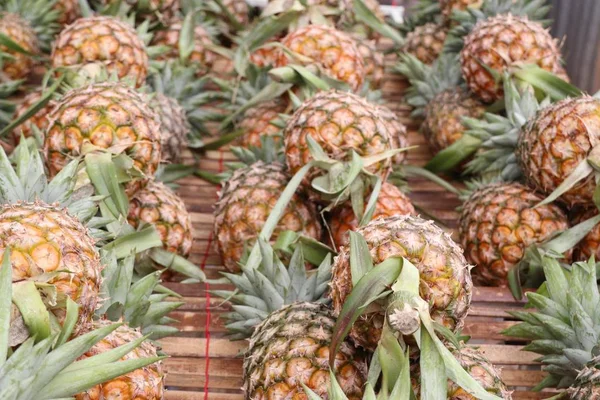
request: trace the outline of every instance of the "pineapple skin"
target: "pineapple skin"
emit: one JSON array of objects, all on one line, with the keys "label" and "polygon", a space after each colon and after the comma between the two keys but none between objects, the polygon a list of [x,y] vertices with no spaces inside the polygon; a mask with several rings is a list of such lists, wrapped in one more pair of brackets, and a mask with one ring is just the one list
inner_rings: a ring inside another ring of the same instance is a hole
[{"label": "pineapple skin", "polygon": [[72,90],[63,96],[49,116],[50,120],[44,143],[44,151],[49,172],[54,177],[72,158],[82,154],[83,147],[88,141],[95,146],[105,149],[116,145],[133,160],[134,166],[146,176],[127,182],[126,191],[129,197],[146,185],[150,177],[154,175],[161,159],[160,124],[158,117],[148,104],[145,97],[133,89],[122,84],[104,83]]},{"label": "pineapple skin", "polygon": [[[239,271],[238,263],[242,257],[245,242],[249,246],[253,245],[270,213],[290,179],[283,165],[276,163],[266,164],[262,162],[257,162],[248,167],[236,170],[231,178],[225,182],[215,209],[214,233],[220,255],[225,267],[230,271]],[[272,236],[272,240],[276,240],[279,233],[286,230],[290,230],[301,233],[319,241],[322,231],[316,207],[305,199],[301,194],[295,194],[286,208]]]},{"label": "pineapple skin", "polygon": [[60,32],[54,44],[51,56],[52,67],[80,67],[89,64],[98,63],[106,67],[108,73],[116,73],[119,79],[129,78],[139,87],[144,84],[148,71],[148,58],[143,41],[138,36],[134,29],[115,17],[103,16],[80,18]]},{"label": "pineapple skin", "polygon": [[561,70],[560,52],[558,43],[542,25],[526,18],[508,14],[496,16],[479,22],[465,39],[464,46],[460,54],[463,75],[471,91],[485,103],[491,103],[502,98],[503,94],[502,83],[497,81],[484,66],[500,74],[519,63],[534,64],[547,71],[556,73]]},{"label": "pineapple skin", "polygon": [[374,90],[381,88],[385,73],[385,55],[377,49],[377,40],[367,40],[362,38],[357,34],[352,36],[356,42],[357,48],[363,60],[365,68],[365,75],[369,83],[370,88]]},{"label": "pineapple skin", "polygon": [[[101,280],[101,272],[103,268],[94,240],[88,233],[87,229],[76,219],[72,217],[62,208],[40,202],[32,203],[25,202],[12,205],[3,205],[0,209],[0,258],[8,246],[11,250],[11,261],[13,282],[33,279],[43,274],[52,274],[60,271],[46,282],[55,286],[59,294],[68,296],[79,305],[79,315],[75,332],[80,332],[88,326],[96,309],[98,302]],[[51,310],[61,321],[65,316],[66,310],[58,308]]]},{"label": "pineapple skin", "polygon": [[[210,72],[213,65],[217,59],[216,54],[207,48],[214,43],[207,31],[201,25],[196,25],[194,29],[194,44],[192,52],[189,56],[189,61],[198,65],[198,76],[202,76]],[[166,29],[157,32],[154,36],[151,43],[154,46],[166,46],[170,51],[157,57],[158,60],[164,60],[179,59],[180,55],[179,48],[179,40],[184,21],[178,19],[174,19],[169,22]]]},{"label": "pineapple skin", "polygon": [[[294,53],[310,58],[313,63],[317,63],[323,72],[330,77],[347,83],[353,92],[358,92],[362,86],[366,72],[363,58],[353,38],[344,32],[327,26],[309,25],[291,32],[281,40],[282,45],[286,47]],[[281,50],[277,54],[274,67],[282,67],[291,63],[305,65],[306,61],[290,58],[289,54]]]},{"label": "pineapple skin", "polygon": [[[372,219],[391,217],[398,215],[415,215],[416,212],[409,198],[398,188],[394,185],[386,182],[382,185],[380,193],[376,202]],[[348,232],[356,230],[359,224],[350,204],[346,204],[336,208],[332,211],[330,219],[330,228],[334,244],[339,248],[349,244],[349,237]],[[368,196],[365,200],[365,207],[368,200]]]},{"label": "pineapple skin", "polygon": [[[15,129],[12,133],[14,143],[18,144],[22,135],[27,138],[33,136],[33,126],[37,127],[42,135],[42,140],[49,123],[48,116],[57,104],[56,101],[51,99],[47,104],[26,121]],[[14,119],[18,118],[26,112],[28,108],[38,101],[39,101],[42,95],[42,91],[38,89],[30,93],[24,97],[22,102],[15,108]]]},{"label": "pineapple skin", "polygon": [[[113,399],[160,400],[164,399],[165,373],[161,362],[159,361],[109,381],[93,387],[84,392],[75,395],[75,400],[109,400]],[[142,337],[141,332],[126,325],[122,325],[99,342],[83,355],[80,360],[106,352],[136,340]],[[142,342],[140,346],[122,357],[121,361],[153,357],[157,357],[157,348],[147,340]],[[101,320],[94,322],[93,328],[97,329],[113,323],[109,321]]]},{"label": "pineapple skin", "polygon": [[[412,216],[398,216],[375,219],[357,231],[366,241],[375,266],[390,257],[398,256],[405,257],[418,268],[420,275],[420,296],[429,304],[432,318],[453,331],[459,331],[462,327],[471,302],[472,292],[472,282],[467,262],[460,247],[441,229],[431,221]],[[335,312],[339,313],[352,289],[352,274],[350,264],[350,255],[348,247],[342,247],[334,262],[330,297],[332,298]],[[355,343],[371,351],[375,349],[381,336],[385,309],[363,315],[354,323],[349,335]]]},{"label": "pineapple skin", "polygon": [[588,362],[584,368],[579,372],[572,386],[568,388],[567,392],[571,400],[600,400],[600,371],[599,367],[600,361],[600,357],[596,357]]},{"label": "pineapple skin", "polygon": [[281,129],[271,123],[274,119],[278,118],[279,114],[285,112],[287,106],[284,101],[268,101],[257,105],[247,110],[238,124],[237,128],[243,130],[243,134],[238,141],[239,145],[247,148],[251,146],[261,148],[261,137],[266,136],[273,137],[275,143],[280,143],[281,139],[280,135]]},{"label": "pineapple skin", "polygon": [[[0,14],[0,32],[8,37],[20,46],[27,51],[35,54],[39,53],[39,48],[37,36],[27,21],[15,14],[4,12]],[[8,78],[16,80],[26,78],[32,72],[34,65],[34,59],[28,55],[10,49],[5,46],[1,45],[0,50],[15,58],[3,60],[2,71]]]},{"label": "pineapple skin", "polygon": [[430,65],[435,61],[442,52],[447,35],[447,29],[444,27],[434,23],[428,23],[417,27],[406,35],[406,42],[403,51],[413,55],[418,59],[425,64]]},{"label": "pineapple skin", "polygon": [[[529,185],[542,193],[548,195],[558,187],[589,154],[598,143],[600,139],[600,100],[585,96],[572,99],[566,99],[551,105],[539,111],[535,119],[531,121],[522,129],[516,149],[517,160]],[[593,193],[596,185],[592,174],[576,184],[572,189],[562,195],[558,200],[571,208],[577,204],[585,207],[593,206]]]},{"label": "pineapple skin", "polygon": [[166,163],[179,163],[182,158],[182,152],[187,144],[187,136],[191,131],[191,127],[187,117],[186,111],[180,106],[177,100],[159,93],[154,93],[150,104],[159,117],[160,121],[161,155],[162,161]]},{"label": "pineapple skin", "polygon": [[[487,392],[495,395],[505,400],[512,400],[511,394],[502,380],[500,372],[478,349],[466,346],[458,350],[452,347],[452,353],[466,372],[470,374]],[[467,392],[451,380],[448,380],[447,400],[476,400],[478,399]],[[413,382],[413,386],[417,399],[420,399],[419,393],[420,389],[419,383],[420,375],[418,364],[413,364],[412,368],[417,369],[417,373]]]},{"label": "pineapple skin", "polygon": [[507,274],[523,257],[527,247],[533,244],[541,244],[558,233],[568,229],[569,225],[566,215],[556,204],[535,206],[544,199],[527,187],[518,183],[498,183],[486,186],[473,192],[463,205],[459,223],[459,236],[468,261],[475,264],[474,274],[477,283],[494,286],[507,286]]},{"label": "pineapple skin", "polygon": [[[243,387],[245,399],[301,399],[305,396],[300,381],[321,397],[327,399],[327,390],[330,382],[328,361],[330,344],[336,319],[332,311],[324,305],[316,303],[295,303],[272,313],[256,328],[250,340],[249,347],[244,360],[244,380]],[[349,399],[361,399],[363,391],[363,385],[366,381],[367,367],[364,355],[347,341],[342,344],[335,358],[334,373],[342,389]]]},{"label": "pineapple skin", "polygon": [[144,222],[151,224],[155,227],[161,238],[164,248],[183,257],[189,257],[193,242],[193,230],[191,218],[182,199],[178,196],[167,186],[162,183],[152,180],[132,197],[129,203],[128,221],[135,229]]},{"label": "pineapple skin", "polygon": [[[387,124],[383,119],[379,108],[356,95],[335,90],[320,92],[305,102],[297,109],[289,120],[284,131],[284,141],[287,166],[293,174],[312,160],[307,141],[308,134],[319,144],[330,158],[340,161],[349,161],[349,151],[354,150],[358,155],[365,157],[380,154],[393,148],[393,143]],[[391,171],[391,161],[387,159],[369,167],[370,172],[379,175],[384,180]],[[304,187],[310,187],[310,183],[320,172],[311,170],[304,182]],[[310,198],[316,201],[317,197],[313,191],[309,191]]]},{"label": "pineapple skin", "polygon": [[474,118],[480,118],[485,112],[485,106],[466,91],[460,88],[455,88],[444,91],[438,94],[429,102],[425,108],[425,118],[421,127],[422,132],[427,140],[432,153],[435,154],[448,147],[463,136],[465,129],[461,119],[465,117]]},{"label": "pineapple skin", "polygon": [[81,16],[81,12],[78,0],[59,0],[54,4],[54,9],[59,10],[60,14],[58,22],[61,26],[65,26],[72,23]]},{"label": "pineapple skin", "polygon": [[[573,261],[585,261],[589,260],[591,256],[594,256],[596,260],[600,260],[600,224],[596,224],[588,233],[573,249]],[[575,210],[571,216],[571,225],[574,226],[599,214],[596,208],[587,208],[589,209]]]},{"label": "pineapple skin", "polygon": [[[386,126],[390,136],[390,142],[392,149],[404,148],[409,146],[408,134],[406,126],[402,124],[394,112],[386,106],[379,105],[378,109],[381,119]],[[406,160],[407,152],[403,151],[392,157],[392,162],[394,166],[403,164]]]}]

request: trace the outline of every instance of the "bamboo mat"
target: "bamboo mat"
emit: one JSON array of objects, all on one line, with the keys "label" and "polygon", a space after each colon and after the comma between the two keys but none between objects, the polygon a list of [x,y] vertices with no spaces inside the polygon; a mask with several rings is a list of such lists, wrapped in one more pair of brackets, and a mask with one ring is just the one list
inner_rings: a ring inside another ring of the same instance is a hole
[{"label": "bamboo mat", "polygon": [[[225,337],[222,315],[230,309],[222,300],[208,297],[205,284],[184,284],[172,282],[165,284],[184,296],[185,305],[170,315],[178,321],[176,325],[181,331],[177,336],[164,339],[160,342],[164,350],[170,357],[166,362],[168,391],[166,396],[167,400],[242,400],[242,359],[239,354],[245,349],[245,342],[229,342]],[[511,388],[515,400],[550,398],[551,393],[539,394],[527,391],[543,378],[534,354],[520,351],[523,342],[504,337],[499,332],[515,323],[506,312],[512,310],[519,309],[523,306],[515,302],[507,290],[494,288],[477,287],[474,291],[473,304],[463,333],[472,336],[471,344],[478,346],[492,362],[502,368],[503,379]],[[180,181],[179,194],[183,197],[192,216],[195,232],[195,239],[191,261],[202,266],[209,278],[217,278],[223,269],[213,241],[212,231],[213,219],[212,213],[218,188],[198,178],[192,177]],[[432,183],[419,179],[409,179],[410,196],[416,206],[426,210],[451,230],[456,229],[457,215],[455,209],[460,203],[456,197]],[[408,108],[402,104],[401,99],[404,83],[397,77],[389,75],[384,87],[385,100],[408,125]],[[223,170],[225,162],[234,160],[229,152],[214,151],[202,156],[199,168],[216,172]],[[409,153],[409,164],[424,165],[431,156],[421,136],[412,128],[409,137],[411,144],[420,146]],[[211,285],[210,289],[222,289],[225,285]]]}]

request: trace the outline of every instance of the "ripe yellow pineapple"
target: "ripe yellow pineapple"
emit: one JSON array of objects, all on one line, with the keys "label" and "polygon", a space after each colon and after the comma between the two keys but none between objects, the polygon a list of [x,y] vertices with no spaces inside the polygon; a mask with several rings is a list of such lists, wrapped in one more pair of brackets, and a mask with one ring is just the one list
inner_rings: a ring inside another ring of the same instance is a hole
[{"label": "ripe yellow pineapple", "polygon": [[[0,13],[0,33],[6,36],[28,52],[35,54],[39,53],[39,48],[38,39],[35,32],[26,20],[15,14],[6,12]],[[34,59],[28,55],[10,49],[4,45],[0,45],[0,50],[6,53],[12,57],[11,59],[5,58],[2,63],[2,72],[8,79],[22,79],[27,77],[31,72],[34,66]]]},{"label": "ripe yellow pineapple", "polygon": [[[526,124],[521,131],[516,151],[518,162],[529,185],[541,192],[548,195],[558,187],[590,153],[597,145],[600,138],[600,100],[585,96],[572,99],[566,99],[546,107],[539,111],[533,120]],[[593,195],[596,184],[593,176],[587,176],[558,199],[570,207],[577,205],[588,207],[593,205]]]},{"label": "ripe yellow pineapple", "polygon": [[[76,328],[77,333],[89,324],[98,304],[101,279],[102,266],[98,252],[94,245],[95,241],[89,235],[86,228],[76,219],[68,214],[66,210],[54,205],[50,205],[40,202],[34,203],[24,202],[10,205],[5,203],[0,209],[0,257],[8,246],[11,250],[11,261],[13,282],[36,279],[54,285],[59,296],[68,296],[79,305],[79,316]],[[66,311],[62,306],[52,310],[61,321]]]},{"label": "ripe yellow pineapple", "polygon": [[[291,32],[281,40],[281,44],[289,49],[292,53],[291,55],[284,51],[279,51],[275,63],[275,67],[282,67],[292,63],[304,65],[314,64],[320,68],[321,72],[330,77],[348,84],[352,91],[356,92],[361,88],[366,72],[363,58],[353,38],[347,34],[334,28],[316,25],[310,25]],[[295,57],[295,53],[303,58]]]},{"label": "ripe yellow pineapple", "polygon": [[243,130],[243,135],[240,137],[239,144],[244,147],[254,146],[261,147],[261,137],[266,136],[273,137],[276,143],[281,141],[278,135],[282,130],[278,127],[273,125],[272,121],[277,118],[282,113],[286,110],[287,106],[284,101],[275,100],[259,104],[247,110],[237,125],[237,128]]},{"label": "ripe yellow pineapple", "polygon": [[145,176],[131,180],[125,187],[129,195],[142,188],[153,175],[158,167],[161,157],[160,134],[160,125],[157,115],[149,106],[145,97],[124,84],[103,83],[71,90],[61,98],[49,117],[50,121],[44,144],[44,151],[49,172],[54,177],[71,159],[95,148],[112,150],[121,153],[125,153],[133,160],[134,166]]},{"label": "ripe yellow pineapple", "polygon": [[[253,245],[259,233],[288,182],[290,178],[282,165],[278,163],[266,164],[262,162],[258,162],[250,166],[235,171],[230,179],[225,182],[215,209],[215,216],[214,229],[220,256],[226,268],[231,271],[235,271],[239,269],[237,264],[243,255],[244,245]],[[283,231],[290,230],[298,232],[318,240],[321,236],[321,226],[319,222],[319,216],[314,205],[309,202],[300,194],[295,194],[288,205],[271,239],[276,240],[278,234]]]},{"label": "ripe yellow pineapple", "polygon": [[[203,75],[209,72],[217,59],[216,54],[208,49],[213,42],[207,31],[200,25],[194,26],[193,45],[192,51],[188,58],[189,61],[197,65],[198,69],[198,75]],[[170,50],[158,57],[158,59],[178,59],[180,56],[179,41],[183,25],[183,21],[175,19],[168,23],[167,28],[156,33],[153,38],[151,44],[157,46],[166,46]]]},{"label": "ripe yellow pineapple", "polygon": [[[454,331],[460,330],[468,311],[472,294],[472,283],[468,265],[461,248],[442,230],[431,221],[423,220],[417,216],[398,216],[376,219],[356,231],[366,240],[374,265],[381,263],[390,257],[398,256],[407,258],[420,271],[420,297],[429,303],[430,313],[433,319]],[[332,298],[335,311],[339,313],[353,287],[349,250],[343,246],[334,263],[330,297]],[[350,332],[350,337],[359,345],[370,350],[375,349],[380,338],[386,310],[380,309],[363,314],[354,324]]]},{"label": "ripe yellow pineapple", "polygon": [[462,118],[479,118],[485,113],[485,106],[464,89],[457,87],[457,88],[445,90],[438,94],[429,101],[425,107],[425,118],[421,127],[421,130],[428,142],[431,151],[435,154],[451,145],[462,137],[465,131],[465,128],[462,122]]},{"label": "ripe yellow pineapple", "polygon": [[434,23],[429,23],[418,26],[406,35],[406,39],[403,51],[413,55],[422,62],[428,65],[433,63],[438,57],[441,54],[447,34],[447,28]]},{"label": "ripe yellow pineapple", "polygon": [[[164,399],[165,373],[161,362],[159,361],[88,389],[84,392],[75,395],[75,400],[98,400],[119,399],[160,400]],[[133,342],[143,336],[139,331],[124,325],[118,328],[97,343],[79,359],[81,360],[108,352],[118,347]],[[141,345],[121,358],[121,361],[157,357],[157,348],[150,341],[143,341]],[[97,329],[111,324],[113,322],[101,320],[93,323],[93,328]]]},{"label": "ripe yellow pineapple", "polygon": [[[399,189],[394,185],[386,182],[382,185],[381,190],[376,203],[372,219],[391,217],[398,215],[415,215],[415,210],[409,198]],[[330,228],[334,244],[338,247],[348,244],[349,238],[347,233],[351,230],[355,230],[359,224],[350,205],[349,204],[344,206],[336,208],[332,213],[330,219]]]},{"label": "ripe yellow pineapple", "polygon": [[460,239],[468,260],[475,265],[474,274],[477,278],[478,283],[497,286],[507,285],[507,274],[523,257],[527,247],[533,244],[541,244],[568,228],[567,217],[559,207],[552,204],[535,207],[543,199],[529,188],[519,183],[497,183],[488,185],[474,191],[463,205],[459,225]]},{"label": "ripe yellow pineapple", "polygon": [[51,58],[52,67],[56,68],[61,67],[82,68],[87,64],[99,64],[105,67],[109,73],[116,73],[118,77],[131,79],[138,87],[144,84],[148,70],[148,58],[144,43],[131,26],[115,17],[103,16],[97,16],[78,19],[59,34],[53,47]]},{"label": "ripe yellow pineapple", "polygon": [[[48,115],[56,105],[55,100],[51,100],[34,115],[18,127],[12,131],[14,142],[18,144],[22,134],[25,137],[29,137],[33,136],[32,126],[36,126],[42,135],[44,134],[48,126]],[[29,108],[41,98],[42,94],[42,90],[35,90],[26,95],[16,108],[13,118],[18,118],[24,114]]]},{"label": "ripe yellow pineapple", "polygon": [[[288,167],[293,174],[313,159],[308,148],[307,139],[308,134],[319,144],[330,158],[340,161],[350,161],[350,150],[354,150],[358,155],[364,157],[376,155],[392,149],[395,144],[391,137],[387,122],[383,119],[379,108],[356,95],[335,90],[321,92],[304,102],[294,113],[288,122],[284,132],[285,153]],[[380,176],[385,180],[390,171],[391,163],[388,159],[368,167],[370,171]],[[307,184],[321,172],[312,171],[305,182]]]},{"label": "ripe yellow pineapple", "polygon": [[527,18],[506,14],[500,15],[478,22],[465,39],[463,48],[460,54],[463,75],[471,91],[486,103],[491,103],[503,97],[503,90],[501,82],[488,71],[491,70],[500,75],[505,71],[510,70],[520,64],[534,64],[545,70],[556,73],[562,70],[560,50],[557,42],[541,24]]},{"label": "ripe yellow pineapple", "polygon": [[128,220],[131,225],[136,228],[141,224],[145,222],[153,225],[159,233],[165,249],[187,258],[191,251],[193,239],[193,231],[191,218],[182,199],[175,194],[171,189],[162,183],[151,180],[146,187],[134,194],[130,201]]},{"label": "ripe yellow pineapple", "polygon": [[[333,335],[333,329],[336,321],[333,312],[326,306],[316,303],[295,303],[272,313],[258,326],[251,337],[249,347],[244,360],[244,379],[243,388],[246,399],[302,399],[306,398],[300,382],[320,396],[326,396],[330,381],[330,374],[328,363],[330,342]],[[363,386],[366,381],[367,369],[364,355],[347,341],[342,343],[335,357],[335,365],[333,370],[342,390],[349,399],[361,399],[363,392]]]},{"label": "ripe yellow pineapple", "polygon": [[[498,396],[504,400],[511,400],[512,397],[501,377],[500,371],[476,348],[463,346],[459,351],[451,345],[451,351],[460,364],[487,392]],[[477,398],[470,394],[451,380],[448,379],[447,400],[477,400]],[[411,367],[417,370],[413,380],[413,387],[417,400],[420,399],[419,392],[420,394],[420,372],[418,369],[418,364],[415,364]]]}]

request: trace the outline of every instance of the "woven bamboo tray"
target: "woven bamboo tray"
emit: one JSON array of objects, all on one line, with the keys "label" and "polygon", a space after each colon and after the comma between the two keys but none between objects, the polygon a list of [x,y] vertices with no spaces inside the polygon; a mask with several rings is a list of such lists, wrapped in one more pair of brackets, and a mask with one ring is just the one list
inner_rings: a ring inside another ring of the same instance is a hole
[{"label": "woven bamboo tray", "polygon": [[[211,298],[207,293],[208,286],[203,284],[183,284],[171,282],[166,284],[184,296],[185,305],[171,315],[180,322],[176,325],[181,331],[177,336],[161,340],[163,350],[171,356],[166,361],[167,370],[168,400],[235,400],[242,399],[242,359],[239,354],[245,349],[246,342],[231,342],[224,338],[225,332],[221,315],[230,308],[219,299]],[[524,342],[504,337],[498,333],[516,322],[505,312],[522,308],[522,304],[514,301],[506,289],[478,287],[474,289],[473,303],[464,332],[472,337],[471,343],[478,346],[493,363],[501,367],[504,381],[514,390],[513,399],[541,399],[549,397],[552,393],[534,393],[528,390],[545,376],[535,361],[536,355],[521,351]],[[217,196],[217,187],[197,178],[187,178],[181,182],[179,191],[192,215],[195,231],[195,240],[191,261],[202,267],[209,278],[217,278],[222,268],[213,240],[212,229],[213,223],[212,208]],[[410,196],[416,206],[425,210],[454,232],[457,222],[455,208],[460,202],[456,197],[429,182],[414,178],[408,181],[411,189]],[[404,84],[398,77],[389,76],[384,86],[384,95],[389,106],[398,112],[404,122],[408,123],[408,108],[400,103]],[[420,146],[409,153],[409,163],[422,166],[431,156],[426,144],[413,127],[410,133],[411,144]],[[216,172],[223,170],[225,162],[234,159],[228,151],[206,153],[199,165],[202,169]],[[210,289],[224,288],[212,285]]]}]

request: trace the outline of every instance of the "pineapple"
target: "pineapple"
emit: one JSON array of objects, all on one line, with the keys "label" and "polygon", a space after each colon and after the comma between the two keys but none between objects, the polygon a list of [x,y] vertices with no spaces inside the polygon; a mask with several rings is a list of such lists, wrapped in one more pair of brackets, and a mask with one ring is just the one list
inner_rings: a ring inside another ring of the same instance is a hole
[{"label": "pineapple", "polygon": [[526,17],[522,17],[505,14],[486,19],[477,23],[470,34],[464,39],[464,47],[460,53],[462,70],[465,79],[471,91],[484,102],[491,103],[502,98],[503,94],[503,89],[498,77],[492,73],[502,75],[504,71],[509,71],[523,64],[534,64],[545,70],[555,73],[562,69],[560,52],[558,43],[540,23],[530,20]]},{"label": "pineapple", "polygon": [[115,4],[119,4],[123,3],[131,7],[136,14],[136,17],[140,20],[148,20],[152,21],[159,20],[163,22],[167,21],[177,15],[181,7],[180,0],[150,0],[146,1],[140,0],[98,0],[100,4],[106,7]]},{"label": "pineapple", "polygon": [[85,154],[94,149],[110,149],[115,152],[127,154],[133,161],[134,167],[143,175],[128,182],[126,189],[129,195],[142,188],[155,173],[160,161],[161,148],[160,143],[160,125],[157,115],[147,104],[146,98],[126,85],[110,83],[101,83],[68,91],[58,102],[55,108],[49,116],[49,124],[44,143],[44,152],[50,175],[55,176],[71,158]]},{"label": "pineapple", "polygon": [[412,31],[407,34],[403,51],[413,55],[423,63],[429,65],[435,61],[441,53],[448,33],[446,28],[435,23],[428,23],[424,25],[418,26]]},{"label": "pineapple", "polygon": [[558,206],[552,204],[536,206],[543,199],[529,188],[519,183],[495,183],[475,190],[465,202],[462,207],[459,225],[460,240],[468,260],[476,266],[474,270],[478,283],[496,286],[506,286],[508,272],[521,261],[528,246],[535,244],[542,244],[569,227],[566,215]]},{"label": "pineapple", "polygon": [[[329,157],[338,161],[349,161],[351,149],[363,157],[374,156],[393,149],[394,142],[388,129],[388,123],[383,119],[379,108],[356,95],[335,90],[321,92],[306,101],[297,109],[289,120],[284,132],[285,153],[288,167],[291,173],[295,173],[313,159],[308,147],[306,137],[309,135],[320,145]],[[371,172],[385,179],[390,171],[391,164],[389,160],[385,160],[369,166]],[[307,185],[320,172],[312,170],[304,184]]]},{"label": "pineapple", "polygon": [[[392,110],[385,106],[379,105],[378,110],[383,123],[387,126],[388,131],[390,134],[390,142],[393,149],[403,148],[408,147],[408,135],[406,126],[400,122],[396,115]],[[406,152],[400,152],[393,157],[392,161],[394,165],[400,165],[405,162],[407,154]]]},{"label": "pineapple", "polygon": [[[208,73],[217,59],[217,55],[208,48],[213,44],[213,40],[207,30],[200,25],[195,25],[193,32],[193,40],[187,60],[192,63],[197,67],[197,75],[201,76]],[[158,58],[159,60],[172,59],[179,59],[181,56],[179,45],[180,45],[180,37],[184,22],[178,19],[173,19],[167,24],[167,28],[156,33],[151,41],[151,45],[156,46],[165,46],[168,50],[165,54],[161,54]]]},{"label": "pineapple", "polygon": [[[239,270],[238,263],[241,259],[246,244],[252,245],[260,232],[276,202],[285,188],[290,178],[282,165],[278,163],[266,164],[262,162],[258,162],[248,167],[239,169],[235,171],[230,179],[225,182],[215,209],[215,216],[214,229],[220,256],[226,268],[231,271]],[[276,240],[278,234],[286,230],[292,230],[318,240],[321,235],[321,227],[315,206],[310,203],[300,194],[295,194],[286,209],[276,228],[272,239]]]},{"label": "pineapple", "polygon": [[244,0],[222,0],[222,4],[226,7],[229,12],[235,17],[236,21],[245,26],[247,26],[250,22],[249,12],[249,8],[248,3]]},{"label": "pineapple", "polygon": [[[36,55],[40,52],[37,38],[35,32],[26,21],[16,14],[5,12],[0,13],[0,33],[6,36],[25,50]],[[2,71],[5,76],[10,79],[22,79],[28,77],[32,71],[34,66],[34,59],[28,55],[10,49],[4,45],[0,45],[0,50],[13,58],[2,60]]]},{"label": "pineapple", "polygon": [[[504,400],[512,400],[511,394],[501,378],[500,371],[476,348],[463,346],[458,350],[453,346],[449,346],[454,356],[465,370],[489,393],[495,394]],[[477,400],[477,398],[470,394],[451,380],[448,380],[447,400]],[[420,391],[419,378],[420,370],[413,378],[413,389],[418,400]],[[419,365],[414,365],[415,370]]]},{"label": "pineapple", "polygon": [[99,64],[105,67],[109,73],[115,73],[121,79],[125,78],[129,79],[139,87],[144,84],[148,70],[148,57],[144,43],[131,26],[115,17],[105,16],[97,16],[77,19],[74,23],[60,32],[52,49],[51,60],[52,68],[66,67],[78,69],[83,68],[88,64]]},{"label": "pineapple", "polygon": [[[554,191],[575,169],[578,165],[590,155],[600,138],[600,100],[586,96],[577,98],[567,99],[543,108],[523,127],[519,136],[516,152],[518,162],[529,185],[547,195]],[[593,197],[596,184],[592,174],[577,183],[558,199],[569,207],[577,205],[588,206],[593,206]]]},{"label": "pineapple", "polygon": [[578,374],[572,386],[567,390],[570,400],[595,400],[600,398],[600,377],[599,373],[600,365],[600,356],[595,356],[592,360],[588,362],[582,370]]},{"label": "pineapple", "polygon": [[[585,261],[589,259],[593,256],[597,259],[600,259],[600,225],[595,225],[576,246],[573,250],[573,261]],[[571,224],[574,226],[598,215],[598,211],[596,207],[580,210],[575,209],[571,218]]]},{"label": "pineapple", "polygon": [[365,76],[370,88],[375,90],[381,88],[383,79],[385,74],[385,55],[377,49],[377,42],[374,40],[366,40],[361,38],[357,35],[354,35],[358,51],[360,53],[364,63],[365,69]]},{"label": "pineapple", "polygon": [[266,136],[273,138],[276,143],[281,143],[281,129],[272,123],[280,114],[285,112],[287,108],[285,102],[277,100],[264,102],[248,109],[237,124],[236,128],[244,131],[238,142],[242,147],[261,147],[261,138]]},{"label": "pineapple", "polygon": [[129,207],[128,221],[135,229],[143,223],[148,223],[154,226],[159,233],[165,249],[184,257],[188,257],[191,251],[193,239],[193,231],[191,218],[182,199],[175,194],[171,189],[162,183],[151,180],[145,188],[135,193],[130,200]]},{"label": "pineapple", "polygon": [[[95,386],[74,396],[76,400],[132,399],[159,400],[164,398],[165,375],[162,364],[160,361],[151,364]],[[140,332],[125,325],[119,327],[97,343],[79,359],[83,360],[101,354],[105,354],[119,347],[143,338]],[[138,347],[121,358],[121,361],[153,358],[157,356],[157,347],[148,341],[144,341]],[[98,329],[110,325],[108,321],[100,320],[93,323],[93,329]]]},{"label": "pineapple", "polygon": [[[456,331],[461,329],[471,301],[472,283],[468,265],[459,246],[443,231],[431,222],[412,216],[398,216],[376,219],[357,230],[365,239],[375,266],[391,257],[406,257],[420,272],[420,297],[428,303],[431,317],[451,330]],[[340,312],[353,287],[349,250],[343,246],[334,263],[331,284],[331,296],[336,313]],[[380,338],[384,321],[385,310],[374,308],[369,312],[360,316],[351,329],[350,336],[356,344],[370,350],[374,350]]]},{"label": "pineapple", "polygon": [[[399,215],[416,215],[415,209],[409,198],[399,189],[394,185],[386,182],[382,186],[375,207],[372,217],[374,219],[380,217],[384,218]],[[338,247],[348,244],[348,237],[347,232],[356,230],[359,224],[349,204],[336,208],[332,213],[330,219],[330,228],[334,244]]]},{"label": "pineapple", "polygon": [[547,281],[537,292],[527,293],[528,310],[509,312],[521,322],[514,325],[502,332],[506,336],[532,341],[522,350],[540,354],[539,360],[546,375],[532,390],[537,391],[550,388],[563,389],[569,387],[568,393],[573,400],[595,399],[596,362],[598,339],[597,327],[600,323],[598,304],[600,300],[596,277],[596,266],[593,260],[586,262],[577,262],[567,268],[563,268],[558,261],[550,256],[544,256],[541,261]]},{"label": "pineapple", "polygon": [[[6,248],[11,248],[10,262],[11,260],[13,283],[28,280],[38,280],[53,285],[56,289],[61,303],[68,296],[79,305],[80,311],[75,332],[80,332],[90,323],[99,299],[102,265],[94,240],[83,225],[60,206],[39,202],[19,202],[12,204],[3,204],[0,208],[0,254],[3,254]],[[65,316],[65,308],[55,304],[49,308],[61,322]]]},{"label": "pineapple", "polygon": [[292,63],[297,63],[303,65],[315,65],[327,76],[346,83],[353,92],[358,92],[362,86],[366,73],[364,61],[354,39],[347,34],[334,28],[324,26],[310,25],[291,32],[281,40],[281,44],[287,48],[291,53],[283,50],[279,51],[275,63],[275,67],[282,67]]},{"label": "pineapple", "polygon": [[53,8],[60,12],[58,22],[61,26],[65,26],[71,24],[77,19],[81,17],[81,12],[79,2],[78,0],[57,0]]},{"label": "pineapple", "polygon": [[160,118],[160,127],[161,149],[162,161],[168,163],[176,163],[181,161],[182,155],[182,151],[187,144],[187,137],[191,131],[191,126],[187,119],[186,111],[176,100],[161,93],[155,93],[152,98],[150,105]]},{"label": "pineapple", "polygon": [[[329,346],[334,332],[335,318],[333,313],[326,305],[311,303],[295,303],[272,313],[257,327],[250,339],[249,348],[244,359],[244,381],[243,388],[246,399],[273,398],[306,398],[301,383],[320,396],[326,396],[330,379],[330,373],[328,368]],[[363,386],[366,381],[367,366],[362,353],[356,349],[348,342],[344,342],[335,356],[335,365],[333,371],[344,393],[351,399],[362,398]]]},{"label": "pineapple", "polygon": [[467,8],[477,9],[482,7],[484,0],[439,0],[440,4],[440,8],[443,16],[447,19],[449,19],[453,12],[457,10],[463,11],[468,9]]},{"label": "pineapple", "polygon": [[262,68],[269,67],[275,65],[275,63],[279,50],[277,47],[272,45],[272,44],[277,42],[269,42],[253,51],[249,56],[249,61],[257,67]]},{"label": "pineapple", "polygon": [[[13,141],[18,144],[22,134],[25,138],[34,136],[33,125],[37,128],[42,135],[43,135],[49,125],[48,116],[56,105],[56,101],[50,100],[49,102],[25,122],[12,131]],[[42,90],[39,89],[31,92],[23,98],[22,102],[16,107],[13,118],[15,119],[21,117],[34,104],[39,101],[43,94]]]}]

